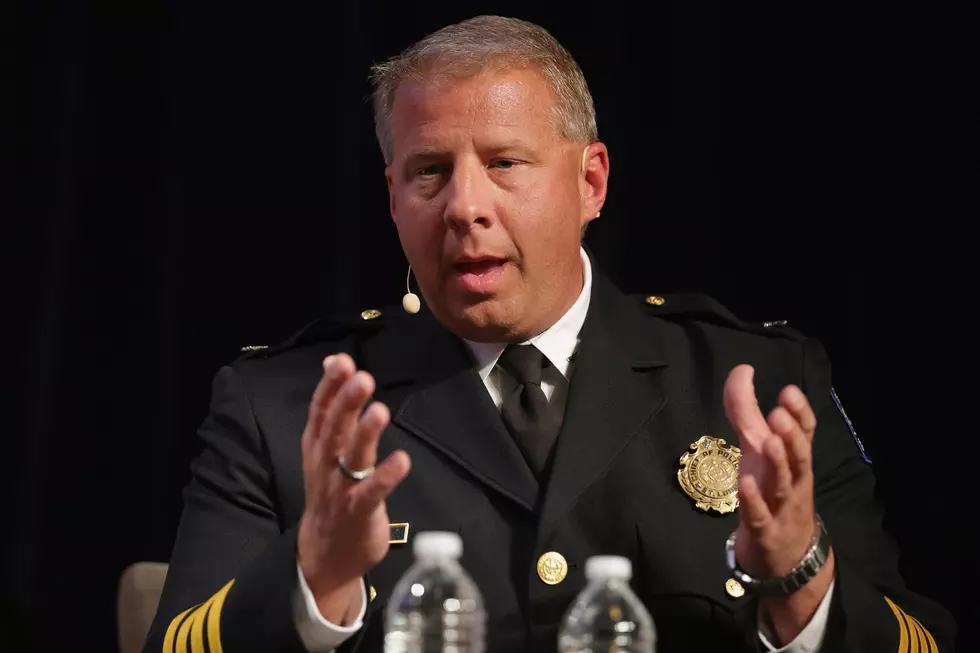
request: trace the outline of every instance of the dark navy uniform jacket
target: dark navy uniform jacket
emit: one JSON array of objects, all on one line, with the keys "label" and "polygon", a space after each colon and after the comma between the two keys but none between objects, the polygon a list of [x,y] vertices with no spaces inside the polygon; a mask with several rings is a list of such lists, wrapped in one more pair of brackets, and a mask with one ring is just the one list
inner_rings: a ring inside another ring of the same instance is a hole
[{"label": "dark navy uniform jacket", "polygon": [[[457,531],[465,542],[462,563],[481,589],[488,614],[488,652],[555,652],[558,626],[567,607],[584,585],[584,561],[593,554],[617,554],[633,561],[632,586],[654,617],[661,653],[697,650],[758,651],[755,599],[729,596],[725,544],[739,516],[699,510],[678,483],[679,457],[705,433],[737,446],[739,438],[724,415],[722,393],[727,374],[739,363],[755,366],[755,389],[764,412],[772,409],[783,386],[796,383],[808,396],[818,418],[813,455],[817,508],[831,537],[836,555],[836,580],[823,650],[852,652],[953,650],[954,626],[946,610],[907,589],[897,569],[897,548],[882,530],[882,512],[873,495],[874,475],[832,394],[829,363],[821,345],[787,328],[746,325],[708,297],[668,295],[660,306],[623,294],[597,272],[549,478],[541,487],[502,422],[463,342],[440,325],[425,308],[415,316],[393,308],[376,317],[317,321],[278,347],[250,353],[217,373],[210,413],[198,431],[205,450],[194,462],[165,588],[145,651],[302,651],[291,608],[297,584],[296,529],[304,507],[300,441],[310,400],[327,354],[346,351],[377,380],[376,399],[389,405],[393,420],[381,438],[379,460],[397,448],[412,456],[412,471],[386,503],[391,521],[410,523],[410,533],[429,530]],[[395,545],[365,581],[376,590],[362,629],[341,647],[342,652],[383,650],[384,609],[395,583],[412,562],[411,544]],[[535,568],[539,555],[558,551],[569,564],[566,579],[553,586],[540,581]]]}]

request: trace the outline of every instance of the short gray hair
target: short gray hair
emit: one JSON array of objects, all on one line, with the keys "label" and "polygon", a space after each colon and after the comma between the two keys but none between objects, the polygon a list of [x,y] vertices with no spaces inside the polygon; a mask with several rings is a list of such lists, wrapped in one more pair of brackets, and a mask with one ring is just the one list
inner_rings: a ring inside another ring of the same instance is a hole
[{"label": "short gray hair", "polygon": [[557,98],[553,120],[558,134],[570,140],[592,143],[598,140],[594,104],[583,73],[568,51],[545,28],[519,19],[495,16],[479,16],[441,29],[427,36],[393,58],[372,67],[373,101],[376,133],[386,164],[390,164],[393,153],[391,115],[395,94],[400,83],[407,80],[420,81],[440,77],[463,78],[484,72],[531,66],[536,66],[550,84]]}]

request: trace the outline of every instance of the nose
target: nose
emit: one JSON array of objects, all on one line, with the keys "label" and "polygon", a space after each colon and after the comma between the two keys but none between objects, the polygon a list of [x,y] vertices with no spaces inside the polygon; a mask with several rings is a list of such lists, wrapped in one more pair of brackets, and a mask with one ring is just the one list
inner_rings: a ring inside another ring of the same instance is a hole
[{"label": "nose", "polygon": [[450,228],[461,233],[467,232],[477,226],[488,228],[494,222],[492,186],[481,161],[468,159],[459,161],[454,166],[452,174],[445,190],[448,194],[444,218]]}]

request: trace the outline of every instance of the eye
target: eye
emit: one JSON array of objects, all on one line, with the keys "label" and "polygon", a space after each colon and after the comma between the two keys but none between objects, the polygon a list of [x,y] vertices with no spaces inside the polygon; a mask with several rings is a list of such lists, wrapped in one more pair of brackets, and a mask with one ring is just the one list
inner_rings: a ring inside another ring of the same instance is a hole
[{"label": "eye", "polygon": [[435,176],[444,173],[446,170],[446,166],[441,164],[430,164],[416,170],[417,175],[425,177]]},{"label": "eye", "polygon": [[497,160],[491,163],[491,167],[495,167],[501,169],[510,169],[516,166],[517,164],[514,160],[500,159],[502,160]]}]

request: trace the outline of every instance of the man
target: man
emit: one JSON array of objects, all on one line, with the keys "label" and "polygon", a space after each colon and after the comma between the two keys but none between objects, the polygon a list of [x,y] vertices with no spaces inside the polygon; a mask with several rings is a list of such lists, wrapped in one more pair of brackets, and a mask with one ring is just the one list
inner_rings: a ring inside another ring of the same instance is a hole
[{"label": "man", "polygon": [[600,273],[580,242],[586,225],[599,214],[606,195],[610,156],[597,137],[592,100],[578,66],[545,30],[521,21],[483,16],[439,31],[375,70],[377,133],[384,154],[392,218],[426,304],[417,314],[388,310],[315,323],[278,348],[250,355],[218,372],[211,414],[199,431],[206,450],[195,463],[165,590],[146,651],[379,651],[382,647],[384,610],[395,583],[412,562],[410,537],[421,530],[455,530],[464,540],[463,562],[486,598],[489,651],[554,651],[561,617],[584,583],[584,561],[594,554],[627,555],[634,565],[633,586],[654,617],[661,651],[698,650],[875,651],[950,650],[953,625],[944,610],[904,588],[872,494],[873,476],[833,399],[827,360],[819,345],[786,329],[745,325],[709,299],[694,297],[625,297]]}]

